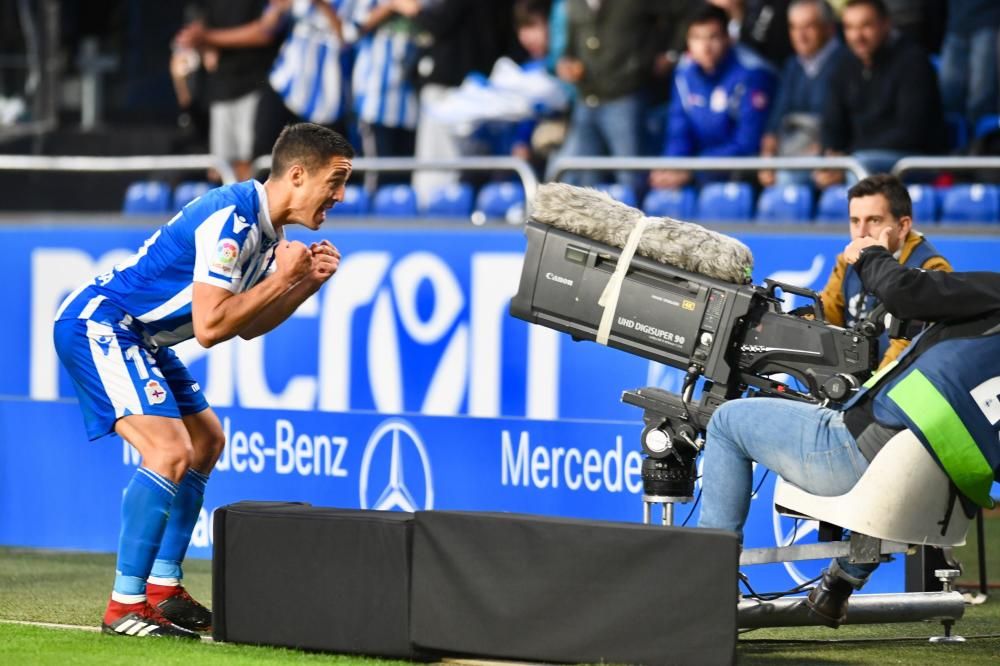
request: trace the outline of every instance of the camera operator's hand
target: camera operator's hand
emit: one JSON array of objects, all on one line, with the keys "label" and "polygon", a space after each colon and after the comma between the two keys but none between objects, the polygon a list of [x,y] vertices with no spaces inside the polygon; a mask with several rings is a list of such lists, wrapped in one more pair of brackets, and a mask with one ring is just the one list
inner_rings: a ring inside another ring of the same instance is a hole
[{"label": "camera operator's hand", "polygon": [[880,246],[888,250],[891,228],[883,228],[877,240],[871,237],[861,237],[854,240],[845,247],[844,252],[844,257],[848,264],[853,264],[857,262],[861,253],[865,248],[873,246]]}]

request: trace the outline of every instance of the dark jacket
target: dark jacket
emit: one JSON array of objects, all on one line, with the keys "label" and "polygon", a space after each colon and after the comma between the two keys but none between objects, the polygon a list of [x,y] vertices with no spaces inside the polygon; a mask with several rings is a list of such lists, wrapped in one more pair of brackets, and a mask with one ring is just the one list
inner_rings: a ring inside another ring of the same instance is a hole
[{"label": "dark jacket", "polygon": [[822,136],[824,148],[846,153],[876,149],[901,151],[916,154],[931,154],[946,151],[947,143],[937,77],[928,57],[920,47],[902,36],[888,39],[874,55],[873,66],[868,70],[852,52],[840,59],[831,79],[830,90],[824,107]]},{"label": "dark jacket", "polygon": [[499,56],[514,54],[513,0],[441,0],[422,9],[413,19],[423,34],[418,36],[418,43],[427,42],[420,54],[415,73],[415,80],[420,85],[431,83],[452,87],[458,86],[468,74],[475,72],[488,75]]},{"label": "dark jacket", "polygon": [[866,384],[871,387],[845,406],[844,423],[857,441],[862,452],[870,461],[895,430],[909,428],[920,438],[965,498],[967,510],[974,504],[990,507],[989,489],[1000,469],[1000,358],[1000,273],[984,272],[951,273],[905,268],[884,248],[874,247],[864,250],[855,266],[867,290],[872,291],[893,315],[905,320],[920,320],[936,322],[923,332],[899,358],[897,363]]},{"label": "dark jacket", "polygon": [[654,55],[658,52],[666,52],[671,45],[658,42],[657,38],[665,33],[665,24],[682,21],[683,2],[656,0],[603,0],[596,13],[585,0],[566,0],[568,36],[565,56],[578,59],[585,65],[583,79],[576,84],[581,98],[592,105],[638,92],[650,80]]}]

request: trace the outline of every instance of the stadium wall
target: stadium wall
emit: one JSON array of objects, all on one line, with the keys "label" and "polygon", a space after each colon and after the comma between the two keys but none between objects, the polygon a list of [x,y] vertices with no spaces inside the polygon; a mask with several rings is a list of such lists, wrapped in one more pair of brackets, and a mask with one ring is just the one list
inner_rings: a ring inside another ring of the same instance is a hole
[{"label": "stadium wall", "polygon": [[[621,390],[650,385],[679,389],[679,373],[661,365],[512,319],[506,312],[519,278],[524,239],[517,228],[387,227],[368,225],[324,230],[345,255],[337,276],[280,328],[257,341],[233,341],[206,351],[191,341],[178,348],[223,421],[229,444],[208,488],[206,504],[191,544],[190,556],[210,557],[212,509],[242,499],[305,501],[321,506],[502,511],[625,521],[641,521],[640,412],[619,402]],[[68,376],[59,366],[51,341],[52,318],[62,299],[74,288],[131,254],[149,236],[149,228],[68,224],[46,226],[10,224],[0,228],[5,323],[0,332],[4,353],[0,383],[0,545],[114,551],[120,495],[138,461],[129,446],[113,435],[88,444]],[[820,289],[846,241],[846,228],[826,233],[737,231],[756,256],[755,282],[770,278]],[[763,483],[747,526],[746,546],[815,540],[814,531],[776,516],[771,507],[773,478]],[[1000,237],[934,235],[934,242],[959,270],[1000,270]],[[784,589],[817,573],[822,563],[757,567],[748,570],[757,589]],[[903,566],[891,564],[869,585],[874,592],[903,590]],[[290,235],[308,242],[322,236],[300,231]],[[399,483],[392,483],[393,460],[398,461]],[[689,515],[689,506],[678,507],[678,522]]]}]

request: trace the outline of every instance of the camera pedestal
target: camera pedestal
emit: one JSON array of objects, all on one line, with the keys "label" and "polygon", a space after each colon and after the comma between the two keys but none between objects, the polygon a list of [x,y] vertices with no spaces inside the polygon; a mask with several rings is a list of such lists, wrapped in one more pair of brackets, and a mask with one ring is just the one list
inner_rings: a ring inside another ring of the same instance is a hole
[{"label": "camera pedestal", "polygon": [[643,508],[643,523],[647,525],[652,524],[652,509],[653,505],[657,504],[661,505],[661,525],[666,526],[674,526],[674,503],[688,503],[692,501],[693,497],[683,497],[642,494]]}]

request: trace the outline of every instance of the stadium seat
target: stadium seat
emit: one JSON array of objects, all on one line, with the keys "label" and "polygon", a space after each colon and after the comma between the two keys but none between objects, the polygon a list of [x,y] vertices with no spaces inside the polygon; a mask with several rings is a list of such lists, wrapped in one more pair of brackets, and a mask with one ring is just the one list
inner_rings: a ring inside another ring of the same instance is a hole
[{"label": "stadium seat", "polygon": [[824,189],[820,195],[815,219],[819,222],[831,222],[846,223],[849,218],[849,210],[847,194],[848,188],[844,185],[832,185]]},{"label": "stadium seat", "polygon": [[811,187],[805,184],[773,185],[764,189],[759,198],[756,218],[758,222],[807,222],[812,221],[813,196]]},{"label": "stadium seat", "polygon": [[203,181],[185,181],[178,184],[174,190],[173,197],[173,210],[179,210],[195,199],[202,196],[216,186],[212,183]]},{"label": "stadium seat", "polygon": [[169,212],[171,201],[171,190],[167,183],[160,181],[138,181],[130,184],[126,192],[122,212],[126,214],[159,214]]},{"label": "stadium seat", "polygon": [[969,142],[969,127],[967,122],[962,114],[954,112],[949,112],[944,114],[945,126],[949,143],[949,147],[952,152],[956,152],[964,150],[967,146]]},{"label": "stadium seat", "polygon": [[994,114],[989,114],[980,117],[976,123],[974,130],[974,138],[978,139],[994,131],[1000,130],[1000,115]]},{"label": "stadium seat", "polygon": [[911,198],[913,211],[913,219],[916,224],[936,222],[938,219],[940,204],[939,196],[937,191],[933,186],[926,184],[911,184],[907,188]]},{"label": "stadium seat", "polygon": [[345,188],[344,200],[333,207],[327,214],[342,216],[364,216],[368,214],[369,210],[369,198],[367,193],[363,186],[355,184],[348,184]]},{"label": "stadium seat", "polygon": [[643,209],[647,215],[669,217],[682,220],[689,220],[695,218],[697,199],[694,189],[689,187],[674,189],[653,189],[646,196],[643,202]]},{"label": "stadium seat", "polygon": [[982,184],[954,185],[945,191],[940,220],[944,223],[994,223],[1000,220],[1000,197],[997,186]]},{"label": "stadium seat", "polygon": [[733,221],[747,221],[751,219],[753,208],[753,196],[751,186],[747,183],[729,182],[731,183],[708,183],[702,187],[698,200],[698,218],[704,220]]},{"label": "stadium seat", "polygon": [[523,189],[519,184],[507,182],[499,182],[486,184],[480,191],[476,199],[476,212],[484,219],[499,218],[514,222],[519,221],[523,216],[525,197]]},{"label": "stadium seat", "polygon": [[596,185],[595,189],[604,192],[616,200],[631,207],[636,207],[639,203],[635,192],[633,188],[629,186],[616,183],[604,183]]},{"label": "stadium seat", "polygon": [[469,183],[453,183],[440,188],[432,192],[427,206],[424,212],[426,216],[445,218],[463,218],[467,220],[472,213],[474,197],[473,188]]},{"label": "stadium seat", "polygon": [[415,193],[411,186],[404,184],[381,185],[375,193],[372,214],[377,216],[388,217],[408,217],[417,215],[417,202]]}]

